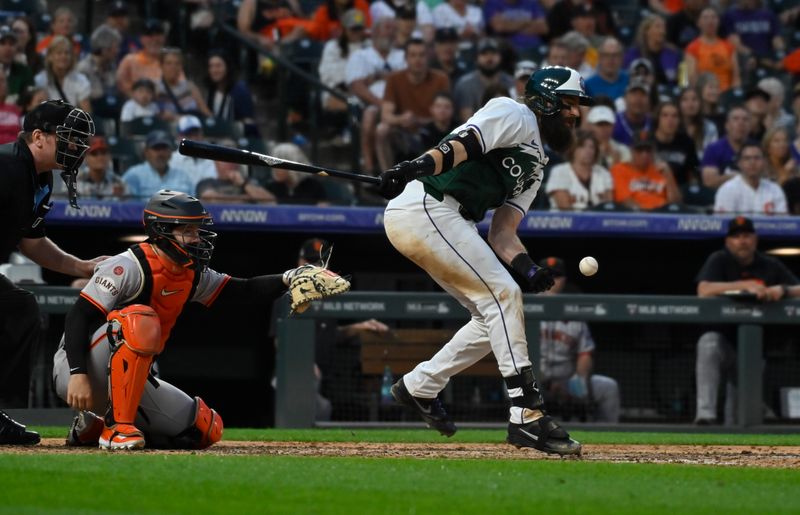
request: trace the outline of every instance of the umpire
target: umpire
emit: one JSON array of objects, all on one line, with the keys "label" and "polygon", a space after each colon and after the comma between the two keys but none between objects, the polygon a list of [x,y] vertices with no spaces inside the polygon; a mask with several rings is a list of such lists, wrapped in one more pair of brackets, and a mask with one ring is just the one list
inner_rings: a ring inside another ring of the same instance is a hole
[{"label": "umpire", "polygon": [[[91,277],[95,264],[103,259],[82,260],[65,252],[46,236],[44,219],[52,204],[49,199],[53,188],[53,169],[62,170],[61,175],[67,186],[71,204],[76,207],[75,177],[88,147],[88,140],[94,133],[94,123],[87,113],[61,100],[48,100],[39,105],[25,116],[23,127],[16,142],[0,146],[0,254],[0,262],[6,262],[10,254],[17,250],[41,266],[57,272],[78,277]],[[0,275],[0,406],[27,406],[31,367],[31,351],[39,337],[40,317],[37,303],[32,293],[15,286],[6,276]],[[35,444],[39,442],[39,435],[16,422],[0,409],[0,444]]]}]

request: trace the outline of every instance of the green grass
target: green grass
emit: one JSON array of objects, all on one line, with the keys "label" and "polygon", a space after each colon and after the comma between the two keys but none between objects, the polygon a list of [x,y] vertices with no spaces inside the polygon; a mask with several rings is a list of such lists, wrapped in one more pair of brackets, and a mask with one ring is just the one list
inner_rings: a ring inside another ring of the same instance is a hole
[{"label": "green grass", "polygon": [[[249,441],[354,442],[368,442],[441,443],[450,442],[473,443],[503,443],[506,432],[502,429],[460,429],[454,437],[447,439],[430,430],[400,429],[269,429],[225,428],[224,436],[225,440]],[[727,434],[705,433],[647,433],[625,432],[583,431],[569,431],[572,436],[583,443],[594,444],[728,445],[800,446],[800,434]],[[66,435],[67,427],[56,427],[34,426],[30,428],[37,431],[45,438],[61,438]]]},{"label": "green grass", "polygon": [[[99,451],[77,454],[0,454],[0,513],[348,513],[427,513],[536,514],[587,513],[597,514],[686,513],[800,513],[800,470],[592,462],[573,460],[543,460],[327,458],[275,456],[191,454],[109,453]],[[393,442],[502,442],[503,430],[462,430],[452,439],[445,439],[428,430],[317,429],[306,430],[225,429],[226,440]],[[800,435],[748,435],[588,432],[575,432],[575,436],[586,443],[800,445]],[[66,428],[39,428],[46,437],[63,437]]]}]

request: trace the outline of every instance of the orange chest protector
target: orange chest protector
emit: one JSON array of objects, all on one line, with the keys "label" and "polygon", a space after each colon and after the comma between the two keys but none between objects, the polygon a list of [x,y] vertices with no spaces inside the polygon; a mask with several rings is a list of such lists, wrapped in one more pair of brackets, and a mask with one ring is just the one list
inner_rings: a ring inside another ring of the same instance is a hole
[{"label": "orange chest protector", "polygon": [[150,306],[158,315],[161,325],[161,345],[165,343],[178,317],[186,304],[193,294],[200,276],[192,269],[184,268],[171,262],[166,258],[158,254],[149,243],[142,243],[131,247],[131,251],[137,258],[144,273],[144,286],[140,295],[131,302],[135,304],[144,304]]}]

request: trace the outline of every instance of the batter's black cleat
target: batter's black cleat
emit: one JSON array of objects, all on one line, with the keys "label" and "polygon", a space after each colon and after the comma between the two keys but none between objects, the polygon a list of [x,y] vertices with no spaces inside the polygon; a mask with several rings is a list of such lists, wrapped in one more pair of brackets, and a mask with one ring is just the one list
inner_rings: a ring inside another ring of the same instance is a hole
[{"label": "batter's black cleat", "polygon": [[519,424],[509,423],[507,442],[519,448],[528,447],[552,454],[567,455],[580,455],[582,448],[580,443],[570,438],[566,430],[562,429],[548,414],[532,422],[525,424]]},{"label": "batter's black cleat", "polygon": [[450,437],[456,433],[457,429],[455,425],[445,410],[439,398],[427,399],[412,396],[405,386],[402,377],[391,387],[391,393],[394,399],[401,405],[411,408],[419,414],[428,426],[436,430],[445,436]]},{"label": "batter's black cleat", "polygon": [[27,430],[25,426],[15,421],[0,409],[0,445],[34,445],[40,443],[40,435],[36,432]]}]

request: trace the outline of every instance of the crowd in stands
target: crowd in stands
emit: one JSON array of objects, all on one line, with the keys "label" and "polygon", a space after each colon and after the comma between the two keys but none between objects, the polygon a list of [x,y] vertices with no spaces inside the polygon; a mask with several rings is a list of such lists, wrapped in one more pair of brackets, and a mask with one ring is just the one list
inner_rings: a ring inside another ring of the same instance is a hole
[{"label": "crowd in stands", "polygon": [[[373,175],[432,146],[495,96],[520,97],[530,74],[541,66],[562,65],[578,69],[597,105],[584,109],[575,147],[563,155],[549,150],[546,181],[533,208],[559,210],[654,210],[707,213],[800,214],[800,56],[796,49],[800,9],[786,8],[776,0],[652,0],[636,5],[619,0],[362,0],[237,0],[212,13],[269,52],[279,56],[302,42],[313,42],[318,50],[312,70],[326,88],[319,98],[319,123],[340,142],[359,142],[361,170]],[[258,171],[180,156],[176,151],[180,138],[192,137],[251,148],[254,143],[271,154],[283,153],[307,161],[303,137],[286,144],[268,130],[262,107],[271,101],[237,44],[218,45],[210,34],[199,48],[171,46],[170,31],[183,22],[166,11],[164,19],[146,17],[138,4],[115,0],[96,13],[90,34],[79,33],[79,16],[68,7],[51,5],[48,27],[24,15],[6,17],[0,31],[0,144],[14,140],[25,113],[44,98],[62,98],[94,114],[98,132],[81,173],[80,195],[99,198],[144,199],[163,187],[184,189],[209,201],[316,204],[374,202],[376,197],[366,188],[343,200],[330,198],[329,182],[282,170]],[[185,2],[187,10],[212,10],[209,2]],[[310,87],[293,83],[287,89],[301,92]],[[358,124],[347,124],[355,104]]]}]

